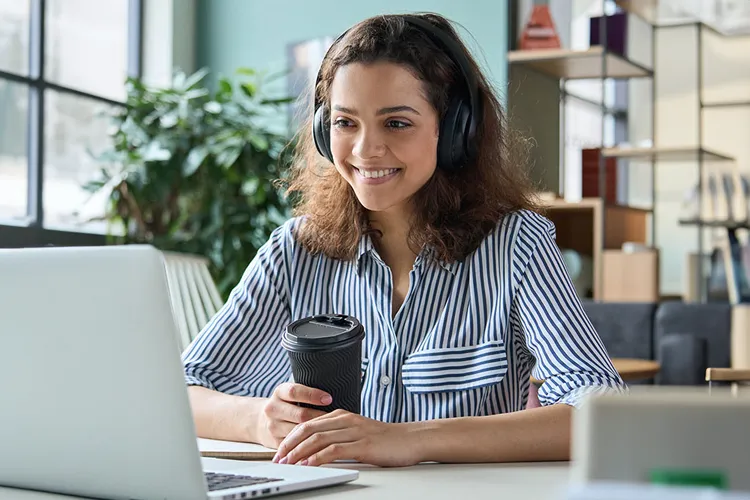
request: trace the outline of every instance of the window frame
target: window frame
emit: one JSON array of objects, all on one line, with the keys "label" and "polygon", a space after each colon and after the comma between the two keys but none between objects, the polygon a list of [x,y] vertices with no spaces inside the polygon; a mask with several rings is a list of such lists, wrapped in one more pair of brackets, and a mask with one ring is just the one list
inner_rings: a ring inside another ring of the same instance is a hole
[{"label": "window frame", "polygon": [[[56,246],[101,245],[106,243],[106,234],[67,230],[49,229],[44,226],[44,156],[45,96],[49,90],[116,106],[124,107],[126,103],[48,81],[45,77],[45,49],[47,0],[27,0],[30,6],[29,27],[29,66],[27,75],[0,70],[0,80],[26,85],[29,102],[27,121],[27,170],[28,174],[27,217],[16,221],[0,220],[0,248]],[[127,76],[137,78],[142,77],[143,59],[144,0],[128,0]]]}]

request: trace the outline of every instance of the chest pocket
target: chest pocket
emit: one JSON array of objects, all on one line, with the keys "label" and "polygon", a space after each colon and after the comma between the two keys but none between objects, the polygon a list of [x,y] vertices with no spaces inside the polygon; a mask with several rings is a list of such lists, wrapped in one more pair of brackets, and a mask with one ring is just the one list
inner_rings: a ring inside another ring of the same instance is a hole
[{"label": "chest pocket", "polygon": [[475,389],[499,383],[506,375],[508,368],[506,349],[503,342],[495,340],[471,346],[442,348],[417,351],[408,356],[402,366],[402,383],[409,392],[417,394]]}]

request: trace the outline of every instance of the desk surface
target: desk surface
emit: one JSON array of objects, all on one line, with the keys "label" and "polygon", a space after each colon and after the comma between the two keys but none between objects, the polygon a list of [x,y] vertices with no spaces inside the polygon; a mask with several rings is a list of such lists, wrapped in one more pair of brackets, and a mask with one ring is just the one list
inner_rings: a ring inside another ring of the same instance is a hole
[{"label": "desk surface", "polygon": [[[384,499],[391,500],[420,498],[439,499],[459,499],[469,495],[474,498],[523,499],[562,499],[568,486],[569,464],[565,463],[501,464],[426,464],[405,468],[379,468],[353,464],[341,464],[334,467],[355,468],[361,471],[358,480],[347,484],[274,497],[287,500],[316,498],[337,500],[350,499],[364,500],[373,499]],[[0,500],[65,500],[73,497],[5,488],[0,488]]]}]

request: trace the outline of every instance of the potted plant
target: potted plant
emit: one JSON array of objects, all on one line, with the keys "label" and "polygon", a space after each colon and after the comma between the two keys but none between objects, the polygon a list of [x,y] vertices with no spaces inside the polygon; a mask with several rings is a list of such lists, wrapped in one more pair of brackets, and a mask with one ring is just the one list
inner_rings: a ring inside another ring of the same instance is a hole
[{"label": "potted plant", "polygon": [[265,96],[265,87],[272,79],[249,69],[238,70],[239,81],[220,78],[214,91],[205,84],[207,70],[202,70],[190,75],[177,71],[170,88],[150,88],[137,78],[127,80],[127,106],[113,114],[112,146],[98,157],[101,167],[100,175],[84,187],[107,198],[105,218],[115,230],[108,236],[116,243],[147,243],[163,250],[202,255],[209,259],[211,273],[224,299],[274,228],[283,223],[289,216],[288,204],[274,181],[281,177],[288,136],[273,129],[273,116],[279,117],[280,106],[289,102],[288,98],[275,99]]}]

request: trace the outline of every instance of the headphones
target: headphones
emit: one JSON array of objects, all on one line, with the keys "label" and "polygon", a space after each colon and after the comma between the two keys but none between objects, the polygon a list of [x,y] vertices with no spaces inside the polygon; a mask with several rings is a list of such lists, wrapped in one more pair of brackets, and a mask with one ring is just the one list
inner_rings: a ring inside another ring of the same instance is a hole
[{"label": "headphones", "polygon": [[[450,172],[457,171],[467,163],[475,159],[477,154],[476,132],[482,117],[482,110],[478,94],[478,86],[471,70],[469,61],[465,56],[456,40],[445,31],[435,26],[430,22],[415,16],[403,16],[406,21],[426,34],[436,43],[442,47],[457,66],[462,74],[464,82],[463,88],[450,94],[447,111],[440,121],[437,154],[437,167]],[[330,121],[327,106],[316,99],[312,131],[314,142],[319,153],[333,163],[333,157],[330,146]],[[332,47],[342,39],[349,29],[337,38],[325,54],[323,61],[328,55]],[[319,69],[316,81],[316,88],[322,76]]]}]

